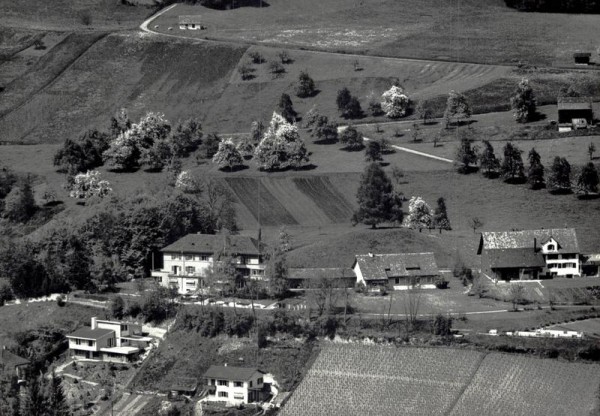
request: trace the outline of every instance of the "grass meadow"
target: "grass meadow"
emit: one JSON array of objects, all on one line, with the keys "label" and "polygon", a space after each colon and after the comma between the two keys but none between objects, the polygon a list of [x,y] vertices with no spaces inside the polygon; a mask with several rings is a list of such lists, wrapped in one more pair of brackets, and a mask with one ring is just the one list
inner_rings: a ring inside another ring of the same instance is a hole
[{"label": "grass meadow", "polygon": [[596,17],[592,15],[573,15],[538,13],[521,13],[505,6],[503,0],[410,0],[406,1],[382,0],[363,2],[352,0],[333,0],[325,2],[317,0],[274,0],[265,3],[268,7],[248,7],[225,11],[212,10],[200,6],[178,5],[152,23],[160,26],[156,30],[171,34],[180,34],[177,23],[178,15],[202,15],[204,31],[186,31],[184,36],[228,39],[297,47],[317,47],[327,50],[364,53],[403,57],[486,63],[512,63],[520,60],[538,64],[569,64],[572,59],[572,52],[583,49],[595,52],[596,47],[591,40],[600,34]]}]

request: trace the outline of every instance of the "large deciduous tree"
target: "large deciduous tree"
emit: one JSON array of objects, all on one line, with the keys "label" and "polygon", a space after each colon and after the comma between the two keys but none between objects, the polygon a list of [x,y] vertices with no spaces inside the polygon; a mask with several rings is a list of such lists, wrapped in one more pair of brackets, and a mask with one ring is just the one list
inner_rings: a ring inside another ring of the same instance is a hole
[{"label": "large deciduous tree", "polygon": [[506,182],[511,183],[519,183],[525,180],[524,167],[521,155],[522,151],[515,145],[508,141],[503,150],[503,155],[504,155],[501,166],[501,173]]},{"label": "large deciduous tree", "polygon": [[562,157],[556,156],[551,167],[547,182],[550,191],[556,193],[567,193],[571,192],[571,167],[568,161]]},{"label": "large deciduous tree", "polygon": [[340,142],[345,145],[343,149],[350,151],[355,151],[362,150],[365,146],[363,141],[363,137],[362,133],[357,130],[353,125],[349,125],[341,134],[340,138]]},{"label": "large deciduous tree", "polygon": [[533,147],[528,154],[529,166],[527,176],[527,180],[532,190],[533,189],[539,189],[545,187],[544,176],[544,167],[541,161],[541,157]]},{"label": "large deciduous tree", "polygon": [[462,137],[458,147],[456,151],[455,158],[455,164],[459,173],[470,173],[470,166],[476,163],[477,159],[477,156],[471,145],[471,140],[467,137]]},{"label": "large deciduous tree", "polygon": [[536,100],[531,86],[527,78],[523,78],[519,83],[515,92],[515,93],[511,99],[511,105],[517,122],[523,123],[532,120],[536,112]]},{"label": "large deciduous tree", "polygon": [[582,169],[578,177],[577,184],[579,191],[586,195],[590,193],[598,193],[599,177],[596,168],[592,162],[588,162]]},{"label": "large deciduous tree", "polygon": [[243,163],[243,159],[241,153],[233,142],[231,138],[227,139],[224,139],[220,142],[219,147],[212,159],[213,163],[216,163],[219,169],[223,169],[227,168],[231,171],[235,167],[240,167]]},{"label": "large deciduous tree", "polygon": [[374,227],[383,222],[401,222],[403,217],[402,209],[402,204],[399,196],[394,192],[392,184],[390,180],[378,163],[371,163],[366,167],[365,171],[362,175],[360,185],[357,193],[358,209],[354,214],[352,219],[354,223],[362,223]]},{"label": "large deciduous tree", "polygon": [[69,196],[73,198],[82,199],[88,199],[92,197],[104,197],[111,193],[112,189],[109,182],[101,179],[101,175],[99,171],[90,171],[76,175],[72,184]]},{"label": "large deciduous tree", "polygon": [[420,233],[423,228],[430,229],[433,224],[433,217],[430,206],[421,197],[413,196],[409,201],[409,214],[404,219],[403,226],[409,228],[418,229]]},{"label": "large deciduous tree", "polygon": [[462,94],[453,90],[449,94],[444,115],[445,123],[447,128],[454,119],[459,122],[465,119],[470,118],[471,114],[471,109],[466,97]]},{"label": "large deciduous tree", "polygon": [[26,222],[33,216],[37,209],[32,189],[31,178],[28,176],[23,178],[18,186],[13,186],[9,193],[6,196],[4,200],[4,209],[2,213],[2,216],[15,223]]},{"label": "large deciduous tree", "polygon": [[323,143],[334,143],[338,141],[338,137],[337,124],[333,122],[329,122],[328,117],[323,115],[319,115],[316,119],[313,124],[311,135],[316,138],[318,142]]},{"label": "large deciduous tree", "polygon": [[281,115],[274,113],[270,124],[261,141],[255,149],[254,158],[260,169],[270,171],[291,168],[297,169],[309,161],[308,152],[304,143],[300,137],[296,126],[291,124],[284,119]]},{"label": "large deciduous tree", "polygon": [[59,167],[60,170],[72,175],[89,170],[102,165],[102,153],[108,148],[110,137],[105,133],[100,132],[97,130],[89,130],[77,139],[66,139],[62,147],[54,156],[54,165]]},{"label": "large deciduous tree", "polygon": [[298,83],[295,90],[297,97],[304,98],[309,97],[315,94],[315,84],[313,79],[309,76],[307,72],[301,71],[299,76]]},{"label": "large deciduous tree", "polygon": [[409,98],[401,87],[394,85],[388,90],[382,94],[382,101],[381,106],[387,117],[392,118],[397,118],[405,116],[407,112],[410,102]]}]

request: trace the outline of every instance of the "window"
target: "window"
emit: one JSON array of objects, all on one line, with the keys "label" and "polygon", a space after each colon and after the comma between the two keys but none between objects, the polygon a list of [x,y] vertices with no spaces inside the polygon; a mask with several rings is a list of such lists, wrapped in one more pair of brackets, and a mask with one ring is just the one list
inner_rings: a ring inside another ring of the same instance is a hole
[{"label": "window", "polygon": [[550,254],[546,257],[551,260],[555,260],[558,259],[558,254]]},{"label": "window", "polygon": [[76,345],[81,345],[82,343],[83,342],[79,339],[76,339],[75,341]]},{"label": "window", "polygon": [[186,280],[186,286],[195,286],[196,284],[196,282],[192,280]]},{"label": "window", "polygon": [[201,261],[209,261],[209,256],[207,255],[201,255],[200,258]]},{"label": "window", "polygon": [[108,340],[108,346],[109,348],[113,346],[113,340],[114,339],[110,338]]},{"label": "window", "polygon": [[128,329],[128,325],[126,324],[121,324],[121,331],[127,331]]},{"label": "window", "polygon": [[406,270],[420,270],[420,266],[408,266],[407,268],[406,266]]},{"label": "window", "polygon": [[547,245],[546,249],[549,251],[553,251],[555,250],[555,246],[554,244],[551,244]]},{"label": "window", "polygon": [[226,380],[218,380],[218,385],[221,386],[226,386],[228,385],[228,381]]},{"label": "window", "polygon": [[401,278],[397,277],[395,279],[395,284],[399,284],[400,283],[400,279]]},{"label": "window", "polygon": [[218,398],[219,397],[227,398],[228,396],[228,392],[222,391],[221,390],[218,394]]},{"label": "window", "polygon": [[253,383],[251,380],[249,383],[249,388],[252,388],[253,384]]},{"label": "window", "polygon": [[234,381],[234,387],[243,387],[243,382],[239,381]]},{"label": "window", "polygon": [[179,260],[181,259],[181,255],[179,254],[172,254],[171,257],[172,260]]},{"label": "window", "polygon": [[185,256],[185,260],[193,260],[193,255],[189,254],[186,254]]},{"label": "window", "polygon": [[263,383],[263,378],[261,377],[262,378],[258,378],[257,383],[259,385]]},{"label": "window", "polygon": [[186,273],[191,274],[195,273],[195,267],[191,266],[186,266]]},{"label": "window", "polygon": [[90,340],[88,342],[88,346],[93,347],[94,345],[94,341]]},{"label": "window", "polygon": [[239,393],[234,393],[234,399],[241,400],[245,399],[244,398],[244,395]]}]

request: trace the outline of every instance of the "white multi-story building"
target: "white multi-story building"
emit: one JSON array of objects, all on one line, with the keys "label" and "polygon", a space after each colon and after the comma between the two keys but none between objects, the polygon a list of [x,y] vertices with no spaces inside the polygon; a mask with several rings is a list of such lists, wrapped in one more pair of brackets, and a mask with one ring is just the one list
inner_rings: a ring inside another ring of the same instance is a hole
[{"label": "white multi-story building", "polygon": [[226,365],[222,366],[212,365],[203,376],[209,388],[209,394],[202,400],[212,402],[223,402],[229,405],[236,405],[262,401],[266,395],[264,383],[264,372],[255,368],[235,367]]},{"label": "white multi-story building", "polygon": [[263,259],[261,245],[256,239],[247,236],[231,235],[189,234],[161,250],[163,257],[163,267],[159,270],[154,270],[151,275],[159,280],[161,285],[165,287],[172,287],[177,288],[178,293],[183,294],[193,293],[202,287],[203,278],[220,265],[220,259],[222,255],[231,256],[236,270],[241,276],[254,279],[263,279],[265,266]]}]

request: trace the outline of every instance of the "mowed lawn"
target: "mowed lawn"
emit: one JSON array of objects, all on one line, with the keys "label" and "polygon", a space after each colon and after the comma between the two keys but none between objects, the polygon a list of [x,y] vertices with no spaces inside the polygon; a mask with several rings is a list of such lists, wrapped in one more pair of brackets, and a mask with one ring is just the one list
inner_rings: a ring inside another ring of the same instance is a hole
[{"label": "mowed lawn", "polygon": [[[598,37],[600,30],[596,16],[537,13],[521,13],[505,6],[503,0],[464,0],[460,1],[420,0],[397,1],[383,0],[360,2],[353,0],[332,0],[325,2],[317,0],[274,0],[264,3],[265,7],[245,7],[227,11],[213,10],[199,6],[179,5],[155,21],[159,31],[186,36],[218,38],[326,49],[405,57],[491,63],[510,63],[521,60],[538,64],[567,63],[571,61],[572,52],[590,46],[589,40]],[[202,23],[208,29],[200,31],[179,31],[178,26],[178,15],[202,15]]]}]

